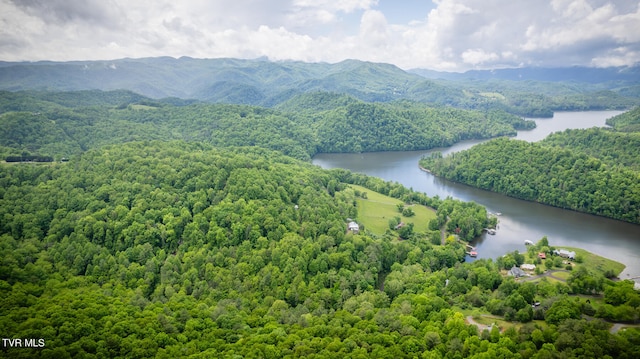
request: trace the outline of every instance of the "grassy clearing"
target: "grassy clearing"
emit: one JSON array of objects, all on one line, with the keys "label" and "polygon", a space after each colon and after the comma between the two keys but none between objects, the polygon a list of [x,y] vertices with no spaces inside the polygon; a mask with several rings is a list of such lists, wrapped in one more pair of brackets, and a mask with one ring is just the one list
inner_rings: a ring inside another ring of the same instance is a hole
[{"label": "grassy clearing", "polygon": [[624,270],[625,266],[624,264],[603,257],[587,251],[583,249],[574,247],[555,247],[577,252],[576,253],[576,256],[581,256],[583,260],[581,264],[576,265],[583,265],[592,270],[596,270],[604,274],[609,271],[613,273],[617,276]]},{"label": "grassy clearing", "polygon": [[504,100],[506,99],[505,96],[499,93],[495,92],[481,92],[480,95],[484,97],[494,99]]},{"label": "grassy clearing", "polygon": [[559,271],[561,272],[554,272],[553,275],[555,277],[566,280],[571,276],[571,273],[569,272]]},{"label": "grassy clearing", "polygon": [[131,109],[136,110],[156,110],[159,108],[155,107],[146,105],[138,104],[132,104],[130,105],[129,105]]},{"label": "grassy clearing", "polygon": [[397,209],[397,205],[403,201],[390,197],[386,196],[363,187],[355,185],[349,185],[355,190],[367,193],[367,199],[356,198],[358,209],[358,222],[364,225],[367,230],[379,235],[384,234],[389,227],[389,220],[396,216],[400,217],[402,222],[407,223],[413,223],[415,231],[422,231],[426,230],[429,220],[437,217],[433,209],[420,205],[410,205],[416,216],[408,217],[404,217]]},{"label": "grassy clearing", "polygon": [[552,277],[546,276],[548,277],[543,277],[535,279],[530,282],[535,283],[541,282],[542,278],[546,278],[548,281],[549,282],[553,284],[559,283],[566,284],[566,283],[562,281]]},{"label": "grassy clearing", "polygon": [[[570,262],[575,270],[581,266],[585,266],[587,269],[599,272],[603,274],[612,273],[617,277],[624,270],[625,265],[619,262],[603,257],[580,248],[560,246],[555,246],[552,248],[563,249],[576,252],[576,257],[580,260],[569,260],[563,258],[563,265],[552,269],[564,269],[567,261]],[[536,262],[538,250],[532,250],[531,246],[527,252],[522,253],[525,257],[525,263],[534,263]],[[544,262],[545,261],[552,261],[557,257],[547,252],[547,259],[543,261],[543,263],[537,265],[545,268]],[[556,273],[556,276],[563,278],[563,274]],[[567,274],[567,279],[569,274]]]}]

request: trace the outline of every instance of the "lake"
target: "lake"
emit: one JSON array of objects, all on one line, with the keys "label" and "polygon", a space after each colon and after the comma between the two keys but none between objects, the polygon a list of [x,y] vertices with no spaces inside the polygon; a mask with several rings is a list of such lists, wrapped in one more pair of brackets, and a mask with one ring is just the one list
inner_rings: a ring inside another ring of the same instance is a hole
[{"label": "lake", "polygon": [[[477,247],[478,258],[496,258],[512,250],[526,251],[524,240],[537,241],[546,235],[553,246],[570,246],[583,248],[599,255],[622,262],[627,266],[620,276],[621,279],[640,277],[640,225],[632,224],[516,199],[495,193],[448,181],[419,170],[418,162],[421,157],[436,151],[446,154],[467,149],[486,140],[474,140],[461,142],[451,147],[422,151],[382,152],[354,154],[319,154],[314,157],[313,163],[324,168],[342,168],[399,183],[430,196],[451,197],[465,201],[473,201],[483,205],[491,212],[500,212],[498,228],[496,235],[484,234],[471,243]],[[606,119],[621,113],[620,111],[590,111],[588,112],[556,112],[553,118],[541,119],[533,119],[537,125],[536,129],[525,131],[519,131],[515,138],[530,141],[539,141],[551,133],[568,129],[599,127],[605,126]]]}]

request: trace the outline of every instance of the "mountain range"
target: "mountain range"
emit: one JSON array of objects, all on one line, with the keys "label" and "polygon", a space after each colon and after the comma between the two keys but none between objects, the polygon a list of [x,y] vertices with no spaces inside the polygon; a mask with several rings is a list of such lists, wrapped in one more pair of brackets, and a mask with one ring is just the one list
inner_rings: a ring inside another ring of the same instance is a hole
[{"label": "mountain range", "polygon": [[577,110],[611,108],[627,108],[638,104],[640,96],[640,67],[599,69],[580,67],[549,69],[534,68],[506,69],[460,73],[437,72],[417,69],[405,71],[391,64],[347,60],[337,63],[308,63],[292,61],[274,62],[262,59],[249,60],[228,58],[208,59],[157,57],[156,58],[124,59],[105,61],[43,62],[0,62],[0,90],[15,91],[26,90],[69,91],[97,89],[102,90],[126,89],[155,99],[173,97],[219,103],[246,104],[273,107],[303,93],[318,91],[347,94],[366,102],[384,102],[404,100],[474,109],[499,108],[519,115],[548,116],[555,110]]}]

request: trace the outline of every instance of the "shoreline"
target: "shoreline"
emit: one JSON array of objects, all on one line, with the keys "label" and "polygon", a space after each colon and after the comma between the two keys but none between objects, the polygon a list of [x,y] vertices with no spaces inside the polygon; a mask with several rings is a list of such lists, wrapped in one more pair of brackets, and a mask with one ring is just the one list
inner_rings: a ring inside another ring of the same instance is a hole
[{"label": "shoreline", "polygon": [[557,206],[543,202],[525,199],[515,196],[504,193],[491,190],[479,187],[463,182],[455,181],[442,176],[436,174],[418,164],[419,169],[424,172],[429,174],[442,180],[445,180],[453,183],[470,187],[479,190],[486,191],[492,193],[523,201],[542,205],[583,214],[611,220],[633,225],[640,226],[640,223],[631,222],[616,218],[605,216],[583,211],[580,211],[575,209]]}]

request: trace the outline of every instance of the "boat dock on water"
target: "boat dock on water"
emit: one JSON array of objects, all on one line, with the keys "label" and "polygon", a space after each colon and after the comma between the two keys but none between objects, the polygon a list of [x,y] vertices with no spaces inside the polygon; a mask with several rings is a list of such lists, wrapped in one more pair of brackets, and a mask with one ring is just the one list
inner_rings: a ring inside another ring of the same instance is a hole
[{"label": "boat dock on water", "polygon": [[470,256],[471,257],[477,257],[478,253],[477,254],[476,248],[467,243],[465,243],[466,249],[467,249],[466,254]]}]

